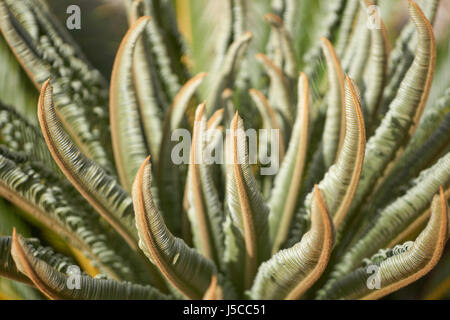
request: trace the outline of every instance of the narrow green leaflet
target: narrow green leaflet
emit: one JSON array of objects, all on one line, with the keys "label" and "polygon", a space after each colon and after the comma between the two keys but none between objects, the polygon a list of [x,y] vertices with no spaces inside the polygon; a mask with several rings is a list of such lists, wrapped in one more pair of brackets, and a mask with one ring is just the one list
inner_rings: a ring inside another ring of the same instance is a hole
[{"label": "narrow green leaflet", "polygon": [[[226,208],[227,216],[226,237],[225,260],[235,268],[238,263],[241,271],[239,276],[243,277],[244,287],[249,288],[256,273],[257,267],[261,262],[266,260],[270,255],[270,245],[268,231],[268,218],[269,210],[263,199],[251,170],[243,122],[237,112],[230,126],[230,134],[227,136],[225,157],[226,165]],[[244,262],[244,268],[241,267]]]},{"label": "narrow green leaflet", "polygon": [[[262,120],[262,129],[269,130],[278,130],[279,132],[278,148],[279,154],[279,161],[281,162],[285,155],[285,139],[281,130],[279,122],[274,108],[270,104],[267,98],[258,90],[254,89],[250,89],[249,92],[251,98],[255,104],[261,116]],[[269,147],[264,145],[260,146],[262,145],[258,146],[265,149],[263,151],[259,151],[260,154],[268,154],[266,150]],[[233,117],[231,115],[230,119]]]},{"label": "narrow green leaflet", "polygon": [[[321,37],[328,38],[331,42],[335,43],[337,31],[339,24],[344,19],[340,19],[339,13],[344,10],[345,0],[333,0],[331,1],[325,1],[323,7],[323,12],[320,16],[319,30],[317,31],[317,35],[314,39]],[[313,83],[321,79],[321,70],[322,62],[320,58],[320,43],[316,42],[304,53],[303,58],[304,71],[312,81]],[[291,18],[296,20],[296,15]],[[298,27],[303,29],[303,24]],[[291,0],[291,2],[297,2],[292,0]]]},{"label": "narrow green leaflet", "polygon": [[186,45],[182,37],[178,31],[174,15],[172,2],[167,0],[143,0],[144,8],[144,15],[152,17],[152,20],[149,22],[145,32],[147,36],[146,41],[150,44],[152,53],[156,64],[156,68],[160,83],[169,101],[175,98],[182,86],[182,83],[189,78],[188,71],[182,62],[182,58],[186,50]]},{"label": "narrow green leaflet", "polygon": [[[370,32],[370,49],[367,60],[367,64],[363,73],[363,85],[364,89],[363,99],[366,112],[366,119],[367,127],[371,126],[375,119],[374,119],[378,112],[385,84],[387,82],[388,62],[389,53],[388,52],[389,44],[385,27],[380,18],[380,24],[379,28],[372,28]],[[372,4],[367,0],[364,2],[366,10]]]},{"label": "narrow green leaflet", "polygon": [[[157,77],[157,69],[154,57],[150,54],[151,44],[148,40],[148,36],[144,31],[138,39],[134,49],[133,72],[134,83],[139,109],[140,118],[142,121],[142,125],[148,150],[152,157],[153,163],[157,166],[162,135],[162,125],[163,111],[167,109],[169,104]],[[137,1],[133,1],[130,11],[130,24],[134,25],[141,16],[142,6],[143,2],[141,0]]]},{"label": "narrow green leaflet", "polygon": [[424,114],[419,125],[405,151],[399,160],[389,172],[389,176],[378,186],[374,196],[363,210],[366,212],[365,217],[370,218],[366,213],[376,213],[375,208],[379,208],[383,204],[388,203],[397,197],[401,196],[404,190],[403,183],[415,177],[424,169],[432,164],[449,150],[450,136],[450,89],[447,93],[439,99]]},{"label": "narrow green leaflet", "polygon": [[299,78],[298,91],[299,99],[297,109],[297,116],[294,125],[292,135],[286,156],[275,179],[274,185],[269,202],[270,213],[269,216],[269,233],[273,244],[272,253],[276,253],[286,239],[290,226],[292,222],[298,199],[302,176],[306,158],[306,150],[308,141],[309,103],[309,92],[308,81],[305,74],[302,73]]},{"label": "narrow green leaflet", "polygon": [[223,222],[223,206],[219,197],[218,191],[214,183],[214,179],[211,166],[207,165],[212,162],[211,156],[208,152],[207,146],[208,140],[208,130],[214,130],[212,122],[207,128],[206,116],[204,114],[205,104],[203,103],[197,108],[193,133],[187,187],[189,208],[188,212],[196,247],[204,256],[220,265],[222,258],[224,238],[222,226]]},{"label": "narrow green leaflet", "polygon": [[133,82],[133,64],[134,50],[137,42],[140,36],[143,32],[150,19],[149,17],[140,17],[129,30],[122,41],[115,60],[111,77],[110,100],[110,111],[111,131],[115,160],[121,183],[126,190],[130,191],[134,178],[139,167],[148,154],[144,133],[141,126],[139,113],[138,100]]},{"label": "narrow green leaflet", "polygon": [[371,31],[367,24],[370,17],[367,12],[365,6],[359,5],[357,17],[350,41],[342,58],[342,68],[359,86],[362,79],[364,69],[367,63],[370,47],[371,35]]},{"label": "narrow green leaflet", "polygon": [[351,33],[353,28],[355,17],[357,16],[359,5],[359,0],[348,0],[345,5],[342,17],[339,28],[337,33],[336,50],[339,56],[343,56],[345,48],[346,48],[351,37]]},{"label": "narrow green leaflet", "polygon": [[345,130],[345,117],[344,100],[345,92],[344,76],[340,62],[334,49],[328,39],[322,37],[322,48],[326,61],[329,87],[328,96],[328,105],[326,113],[326,117],[322,139],[323,157],[325,168],[329,168],[334,162],[339,150],[342,146]]},{"label": "narrow green leaflet", "polygon": [[233,88],[233,83],[236,78],[239,66],[247,49],[249,43],[253,36],[251,32],[245,32],[238,37],[228,48],[218,71],[214,72],[207,100],[206,111],[208,117],[211,114],[222,106],[218,106],[222,92],[227,88]]}]

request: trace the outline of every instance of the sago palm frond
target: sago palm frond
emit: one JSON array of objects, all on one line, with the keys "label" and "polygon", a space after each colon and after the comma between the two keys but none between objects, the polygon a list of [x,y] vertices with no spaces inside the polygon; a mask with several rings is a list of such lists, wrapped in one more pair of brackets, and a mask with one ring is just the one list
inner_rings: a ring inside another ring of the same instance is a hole
[{"label": "sago palm frond", "polygon": [[[117,51],[109,83],[88,61],[43,0],[0,0],[0,76],[0,190],[0,288],[0,293],[12,297],[70,299],[379,299],[425,276],[442,260],[449,260],[445,248],[450,228],[448,209],[450,178],[449,125],[450,86],[445,84],[438,98],[429,100],[436,64],[436,43],[432,25],[440,1],[408,1],[409,21],[390,49],[388,29],[373,11],[379,8],[368,0],[185,1],[181,7],[190,11],[186,17],[167,0],[124,0],[130,26]],[[448,269],[437,266],[436,279],[448,279],[428,296],[441,297],[450,292]],[[37,104],[36,117],[28,111]],[[47,234],[42,242],[32,237]],[[177,18],[186,30],[177,29]]]}]

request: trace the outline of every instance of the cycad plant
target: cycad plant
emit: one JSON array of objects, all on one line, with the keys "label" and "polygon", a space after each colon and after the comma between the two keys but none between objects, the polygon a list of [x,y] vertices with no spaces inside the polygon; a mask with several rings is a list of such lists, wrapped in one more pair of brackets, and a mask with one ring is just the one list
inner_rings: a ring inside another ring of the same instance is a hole
[{"label": "cycad plant", "polygon": [[[433,99],[428,99],[436,67],[436,45],[432,26],[439,1],[408,2],[409,21],[390,50],[387,31],[373,2],[356,0],[178,1],[178,20],[173,0],[124,0],[130,26],[117,52],[109,84],[87,60],[43,0],[0,0],[1,51],[2,95],[14,107],[0,104],[0,193],[3,198],[0,213],[0,293],[8,297],[72,299],[378,299],[407,286],[425,275],[444,258],[428,279],[434,297],[450,297],[445,247],[450,227],[447,206],[450,182],[450,90],[449,83],[437,83]],[[39,100],[29,88],[25,74],[39,91]],[[416,298],[423,294],[412,286],[411,293]],[[211,16],[219,12],[220,19],[211,24]],[[260,129],[252,139],[247,130]],[[205,161],[214,149],[213,158],[221,161]],[[180,148],[187,138],[189,149]],[[37,119],[32,108],[37,103]],[[177,25],[185,25],[181,34]],[[274,168],[275,174],[263,173]]]}]

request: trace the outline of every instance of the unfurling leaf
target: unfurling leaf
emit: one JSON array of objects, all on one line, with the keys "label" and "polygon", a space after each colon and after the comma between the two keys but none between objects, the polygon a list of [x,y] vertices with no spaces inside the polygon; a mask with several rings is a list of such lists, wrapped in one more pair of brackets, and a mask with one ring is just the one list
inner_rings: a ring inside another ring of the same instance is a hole
[{"label": "unfurling leaf", "polygon": [[325,269],[333,247],[334,239],[334,229],[332,221],[323,198],[319,189],[316,184],[312,201],[311,214],[311,230],[304,235],[299,243],[288,249],[281,250],[270,259],[262,264],[259,269],[253,286],[250,292],[251,297],[255,299],[299,299],[312,285],[320,276]]},{"label": "unfurling leaf", "polygon": [[383,174],[390,163],[394,163],[401,154],[400,150],[405,146],[418,123],[427,100],[434,71],[436,53],[435,42],[432,27],[418,6],[410,0],[409,13],[416,27],[418,38],[418,48],[413,62],[398,90],[395,98],[390,105],[388,112],[372,137],[368,140],[366,153],[361,178],[358,189],[353,200],[351,212],[354,212],[368,194],[373,190],[373,186]]},{"label": "unfurling leaf", "polygon": [[[333,217],[334,223],[337,229],[345,217],[348,210],[356,190],[361,172],[365,149],[365,126],[357,89],[352,80],[347,76],[345,82],[345,114],[346,118],[345,125],[345,135],[342,147],[334,165],[330,167],[322,180],[319,184],[328,205],[330,215]],[[312,192],[306,197],[304,206],[298,212],[296,218],[297,219],[292,232],[293,236],[289,243],[291,243],[304,233],[306,225],[308,222],[308,209],[311,202]]]},{"label": "unfurling leaf", "polygon": [[236,114],[230,126],[230,133],[227,137],[225,154],[227,167],[226,181],[226,209],[228,213],[227,217],[226,236],[226,260],[236,268],[238,263],[242,271],[242,261],[244,261],[244,273],[240,275],[243,276],[245,288],[249,288],[256,273],[257,267],[261,262],[266,260],[270,254],[270,247],[268,231],[268,218],[269,210],[264,201],[260,192],[257,187],[256,181],[251,171],[244,129],[242,120],[237,113]]},{"label": "unfurling leaf", "polygon": [[333,163],[338,154],[338,152],[342,146],[345,134],[345,103],[344,99],[345,95],[345,90],[344,75],[337,55],[328,39],[322,37],[322,48],[327,62],[329,90],[328,95],[328,104],[326,118],[322,140],[323,144],[323,150],[324,164],[326,168],[330,167]]},{"label": "unfurling leaf", "polygon": [[207,74],[205,73],[199,73],[184,84],[174,99],[172,104],[165,116],[163,126],[162,139],[159,158],[159,166],[156,172],[156,178],[161,209],[169,229],[175,232],[179,230],[180,220],[179,218],[182,213],[182,199],[183,184],[182,173],[179,167],[179,163],[174,163],[173,156],[175,143],[174,139],[183,139],[183,143],[185,136],[179,135],[171,136],[179,129],[183,129],[182,124],[186,114],[190,102],[195,95],[197,89],[203,82]]},{"label": "unfurling leaf", "polygon": [[135,47],[140,35],[144,32],[145,28],[149,21],[150,17],[141,17],[129,30],[123,40],[116,56],[111,78],[110,99],[110,110],[111,132],[114,152],[116,164],[121,182],[125,189],[129,191],[134,180],[137,170],[148,154],[144,133],[140,124],[138,100],[133,82],[133,60]]},{"label": "unfurling leaf", "polygon": [[137,233],[134,224],[134,220],[132,202],[126,191],[122,189],[118,182],[100,167],[92,160],[86,157],[76,146],[62,127],[60,121],[57,116],[53,102],[53,97],[52,88],[49,80],[43,85],[38,105],[38,112],[39,120],[44,137],[48,147],[55,161],[66,176],[83,196],[116,230],[127,242],[133,250],[137,250]]},{"label": "unfurling leaf", "polygon": [[[211,128],[207,128],[206,116],[204,115],[205,107],[205,103],[202,103],[197,109],[195,118],[190,159],[189,171],[187,184],[188,200],[189,206],[188,211],[191,225],[193,229],[193,234],[197,236],[194,240],[196,246],[199,250],[206,258],[219,263],[222,259],[223,248],[223,232],[222,228],[223,220],[223,209],[218,192],[214,184],[214,179],[211,171],[212,169],[208,164],[210,155],[207,152],[207,130],[214,130],[212,122],[208,123]],[[212,117],[210,120],[215,121]]]},{"label": "unfurling leaf", "polygon": [[269,203],[270,210],[269,221],[270,236],[273,244],[272,253],[276,253],[285,240],[288,234],[289,228],[292,222],[298,199],[302,176],[306,158],[306,152],[308,141],[309,103],[309,84],[305,74],[301,73],[298,82],[298,94],[299,98],[297,110],[297,116],[294,124],[293,131],[287,153],[285,158],[281,165],[280,170],[275,179],[274,186]]},{"label": "unfurling leaf", "polygon": [[136,218],[136,224],[139,234],[140,240],[139,244],[141,248],[147,256],[158,268],[170,284],[183,294],[186,298],[193,299],[201,299],[208,287],[211,277],[216,271],[214,264],[186,245],[182,239],[174,237],[167,228],[157,207],[154,202],[151,190],[151,166],[148,157],[142,165],[138,172],[133,188],[133,200]]},{"label": "unfurling leaf", "polygon": [[408,285],[427,274],[437,263],[441,256],[448,238],[449,219],[447,203],[441,187],[440,193],[433,198],[431,209],[432,213],[427,225],[414,242],[408,242],[401,246],[397,246],[392,249],[382,251],[365,262],[366,267],[362,267],[340,278],[323,298],[332,299],[378,299],[390,293]]}]

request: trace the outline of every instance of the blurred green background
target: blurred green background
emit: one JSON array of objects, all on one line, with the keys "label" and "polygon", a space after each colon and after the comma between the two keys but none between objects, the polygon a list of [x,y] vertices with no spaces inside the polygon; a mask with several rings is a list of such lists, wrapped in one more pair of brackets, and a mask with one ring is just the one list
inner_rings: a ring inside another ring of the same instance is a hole
[{"label": "blurred green background", "polygon": [[[73,3],[81,8],[82,17],[81,30],[69,30],[70,33],[86,54],[89,59],[105,76],[109,78],[115,54],[122,38],[127,29],[127,20],[123,3],[127,0],[47,0],[53,12],[57,15],[61,22],[65,23],[67,17],[66,8]],[[183,20],[180,26],[187,40],[208,38],[211,29],[206,26],[214,26],[221,13],[220,5],[213,4],[222,0],[173,0],[178,10],[177,15]],[[382,18],[387,28],[392,47],[399,32],[408,21],[407,10],[407,1],[399,0],[380,0]],[[450,0],[441,0],[434,27],[440,58],[448,57],[450,46]],[[195,12],[202,4],[208,7],[208,15],[201,14],[202,20],[207,19],[201,23],[205,28],[193,28],[191,22],[198,23],[199,12]],[[266,0],[254,0],[254,1],[270,3]],[[261,26],[262,16],[260,21],[254,21]],[[195,60],[195,49],[192,53]],[[449,77],[445,83],[450,83]],[[450,72],[446,75],[450,77]]]}]

